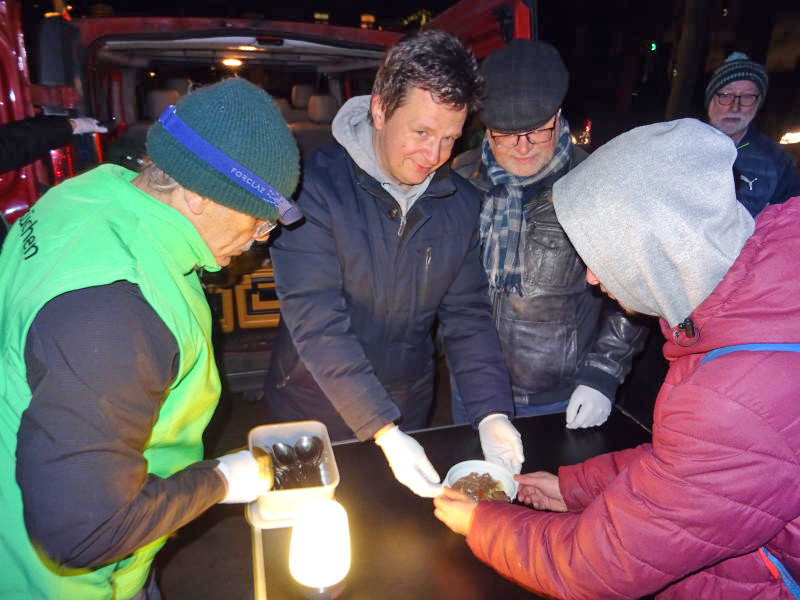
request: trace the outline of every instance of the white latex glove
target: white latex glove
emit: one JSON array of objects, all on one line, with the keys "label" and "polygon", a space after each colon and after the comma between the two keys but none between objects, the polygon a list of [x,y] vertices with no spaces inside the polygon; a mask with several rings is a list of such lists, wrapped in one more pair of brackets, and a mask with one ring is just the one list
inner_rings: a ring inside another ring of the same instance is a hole
[{"label": "white latex glove", "polygon": [[566,427],[571,429],[592,427],[602,425],[607,420],[612,408],[611,400],[600,392],[588,386],[578,385],[573,392],[567,407],[566,416]]},{"label": "white latex glove", "polygon": [[495,413],[487,416],[480,421],[478,428],[481,446],[486,460],[503,467],[516,474],[520,473],[524,458],[520,432],[513,425],[505,414]]},{"label": "white latex glove", "polygon": [[441,493],[440,477],[429,461],[423,448],[415,439],[401,431],[396,425],[388,430],[378,437],[376,444],[381,447],[396,479],[416,494],[422,497],[436,497]]},{"label": "white latex glove", "polygon": [[260,495],[268,491],[268,482],[260,474],[258,463],[249,450],[242,450],[218,458],[217,470],[221,472],[227,483],[227,493],[221,503],[246,503],[254,501]]},{"label": "white latex glove", "polygon": [[78,135],[90,133],[108,133],[108,128],[100,124],[96,119],[88,117],[78,117],[70,119],[70,121],[74,135]]}]

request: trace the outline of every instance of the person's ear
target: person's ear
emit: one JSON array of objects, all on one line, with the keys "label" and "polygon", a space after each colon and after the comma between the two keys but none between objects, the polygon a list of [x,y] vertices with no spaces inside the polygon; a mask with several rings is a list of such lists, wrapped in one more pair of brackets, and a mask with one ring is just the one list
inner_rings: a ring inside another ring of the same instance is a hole
[{"label": "person's ear", "polygon": [[594,286],[600,285],[600,282],[596,275],[587,267],[586,271],[586,275],[585,279],[588,284]]},{"label": "person's ear", "polygon": [[371,95],[370,110],[373,123],[373,127],[377,130],[382,129],[386,121],[385,116],[384,104],[382,98],[376,94]]},{"label": "person's ear", "polygon": [[184,203],[192,214],[199,215],[205,211],[209,203],[209,199],[183,187]]}]

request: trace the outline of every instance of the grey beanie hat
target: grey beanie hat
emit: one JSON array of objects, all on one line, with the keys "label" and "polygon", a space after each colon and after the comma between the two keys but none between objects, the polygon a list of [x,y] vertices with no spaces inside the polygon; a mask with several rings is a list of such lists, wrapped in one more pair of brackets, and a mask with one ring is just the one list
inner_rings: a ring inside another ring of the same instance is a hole
[{"label": "grey beanie hat", "polygon": [[681,119],[636,128],[613,139],[598,149],[553,186],[553,200],[558,220],[586,265],[623,306],[640,313],[662,317],[673,327],[682,322],[716,287],[735,260],[746,240],[754,231],[754,219],[736,199],[732,168],[737,152],[732,140],[725,134],[695,119]]},{"label": "grey beanie hat", "polygon": [[569,74],[557,49],[547,42],[515,39],[491,54],[483,61],[482,72],[486,80],[487,95],[479,116],[484,125],[496,131],[513,133],[535,129],[551,118],[560,106],[567,92]]},{"label": "grey beanie hat", "polygon": [[766,95],[768,87],[768,76],[763,65],[750,60],[746,54],[739,52],[732,52],[712,76],[705,90],[705,105],[707,109],[717,91],[726,85],[735,81],[748,80],[754,82],[760,92],[762,102]]},{"label": "grey beanie hat", "polygon": [[[193,131],[220,151],[263,180],[287,199],[294,193],[299,177],[299,154],[296,142],[278,108],[266,92],[241,78],[230,78],[183,96],[175,106],[175,112]],[[227,207],[255,217],[274,221],[279,218],[279,211],[275,206],[254,194],[213,168],[166,130],[161,123],[157,122],[148,131],[146,146],[149,157],[162,170],[184,187]],[[291,216],[296,219],[300,213],[293,203]]]}]

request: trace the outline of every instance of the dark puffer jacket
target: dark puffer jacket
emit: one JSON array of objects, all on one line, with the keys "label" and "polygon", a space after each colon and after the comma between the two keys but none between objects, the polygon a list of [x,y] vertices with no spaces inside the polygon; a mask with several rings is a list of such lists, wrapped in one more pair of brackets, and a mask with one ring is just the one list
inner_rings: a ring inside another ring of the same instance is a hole
[{"label": "dark puffer jacket", "polygon": [[265,390],[270,419],[284,421],[311,418],[324,421],[334,438],[353,437],[368,439],[384,425],[396,420],[404,428],[425,426],[432,401],[434,358],[432,331],[439,318],[449,358],[463,371],[464,402],[474,423],[490,412],[513,413],[510,386],[497,335],[491,322],[486,278],[479,256],[478,218],[480,201],[473,187],[444,167],[439,169],[427,189],[403,218],[398,204],[377,181],[358,168],[342,146],[335,143],[315,153],[306,168],[299,203],[307,220],[294,230],[283,229],[271,249],[282,316],[280,335],[274,349]]},{"label": "dark puffer jacket", "polygon": [[[568,168],[525,188],[523,192],[523,211],[527,225],[525,244],[525,276],[522,283],[522,295],[494,291],[492,297],[494,319],[510,374],[515,402],[526,405],[547,404],[566,401],[578,384],[588,385],[613,399],[619,385],[630,369],[633,355],[640,350],[646,336],[646,329],[628,319],[619,307],[604,300],[598,290],[586,283],[586,267],[558,222],[551,199],[553,183],[567,171],[578,165],[587,155],[584,151],[573,146]],[[481,163],[479,148],[456,157],[453,168],[483,193],[488,192],[492,185]]]},{"label": "dark puffer jacket", "polygon": [[500,502],[479,503],[467,540],[474,553],[505,576],[534,591],[566,599],[635,598],[656,593],[659,599],[745,600],[793,598],[781,580],[773,577],[757,550],[763,544],[797,578],[800,573],[800,402],[800,353],[777,351],[736,351],[701,365],[706,353],[716,348],[749,343],[800,342],[800,280],[796,258],[800,252],[800,197],[785,204],[766,208],[756,223],[756,230],[715,290],[690,314],[698,332],[693,341],[661,321],[667,341],[663,351],[671,366],[655,407],[652,444],[595,457],[580,464],[559,469],[559,486],[569,513],[542,512]]},{"label": "dark puffer jacket", "polygon": [[747,132],[737,145],[737,156],[734,166],[737,182],[736,195],[741,204],[755,217],[768,205],[782,203],[789,198],[800,194],[800,177],[791,155],[756,129],[752,124]]}]

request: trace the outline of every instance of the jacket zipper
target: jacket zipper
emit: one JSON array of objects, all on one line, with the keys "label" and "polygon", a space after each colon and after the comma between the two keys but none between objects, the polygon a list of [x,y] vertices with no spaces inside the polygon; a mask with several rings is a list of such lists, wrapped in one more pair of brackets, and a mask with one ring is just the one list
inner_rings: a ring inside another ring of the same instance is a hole
[{"label": "jacket zipper", "polygon": [[430,268],[432,261],[432,246],[427,246],[425,249],[424,267],[421,285],[420,287],[419,304],[421,306],[425,304],[428,295],[428,291],[430,276]]},{"label": "jacket zipper", "polygon": [[402,214],[397,234],[398,238],[403,236],[407,221],[407,216],[406,214]]}]

